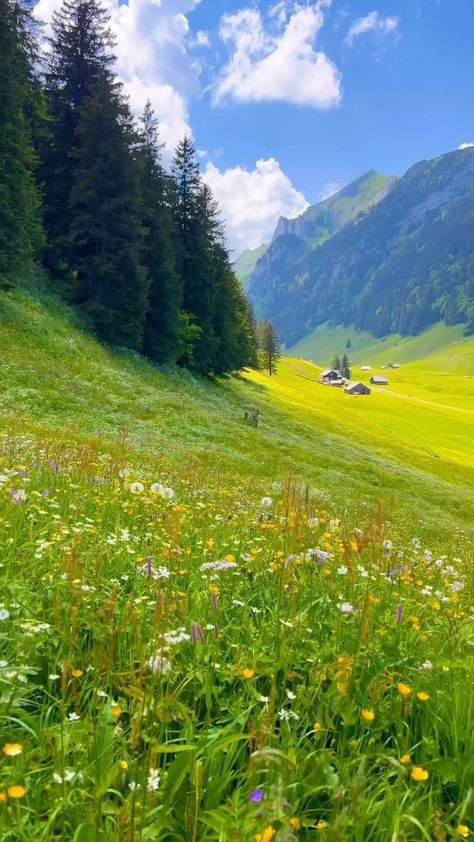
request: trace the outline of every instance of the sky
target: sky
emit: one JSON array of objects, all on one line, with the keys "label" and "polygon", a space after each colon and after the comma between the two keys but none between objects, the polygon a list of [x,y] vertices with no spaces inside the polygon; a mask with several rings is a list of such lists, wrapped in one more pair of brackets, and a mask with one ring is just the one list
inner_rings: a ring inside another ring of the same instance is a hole
[{"label": "sky", "polygon": [[[271,238],[280,215],[294,217],[373,167],[384,175],[400,175],[419,160],[434,157],[474,141],[474,0],[101,0],[108,9],[116,38],[117,69],[133,111],[138,115],[150,98],[160,122],[166,164],[170,162],[176,145],[186,133],[195,140],[203,176],[218,200],[226,227],[226,238],[234,256]],[[34,12],[47,28],[62,0],[38,0]]]}]

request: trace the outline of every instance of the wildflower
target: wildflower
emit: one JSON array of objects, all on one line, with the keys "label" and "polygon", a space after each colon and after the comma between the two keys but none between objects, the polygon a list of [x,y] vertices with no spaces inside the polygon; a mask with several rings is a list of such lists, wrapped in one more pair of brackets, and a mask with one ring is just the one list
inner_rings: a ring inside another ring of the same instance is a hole
[{"label": "wildflower", "polygon": [[254,803],[258,803],[263,800],[265,794],[263,789],[259,788],[252,791],[249,797],[249,800]]},{"label": "wildflower", "polygon": [[462,838],[466,838],[468,837],[470,832],[468,826],[461,824],[459,824],[456,829],[457,834],[461,836]]},{"label": "wildflower", "polygon": [[338,574],[340,575],[344,575],[348,573],[348,569],[347,566],[343,565],[341,565],[337,570]]},{"label": "wildflower", "polygon": [[114,717],[118,717],[120,716],[122,712],[122,708],[118,705],[113,705],[111,708],[111,712]]},{"label": "wildflower", "polygon": [[0,803],[6,801],[6,794],[4,792],[0,792]]},{"label": "wildflower", "polygon": [[0,608],[0,621],[8,619],[10,616],[10,614],[8,610],[3,608]]},{"label": "wildflower", "polygon": [[403,618],[404,608],[402,603],[399,603],[397,606],[396,616],[397,624],[401,623]]},{"label": "wildflower", "polygon": [[291,701],[295,699],[296,699],[296,694],[289,690],[286,690],[286,694],[288,699]]},{"label": "wildflower", "polygon": [[406,764],[410,763],[411,759],[411,758],[410,754],[405,754],[400,758],[400,762],[404,764]]},{"label": "wildflower", "polygon": [[409,696],[412,692],[412,690],[409,686],[402,682],[399,682],[397,686],[398,691],[401,695],[405,697]]},{"label": "wildflower", "polygon": [[242,673],[244,678],[247,679],[251,679],[254,675],[255,674],[253,669],[249,668],[245,668]]},{"label": "wildflower", "polygon": [[293,817],[289,819],[289,823],[293,828],[298,829],[301,827],[301,823],[298,817]]},{"label": "wildflower", "polygon": [[191,626],[191,637],[193,645],[195,645],[199,642],[204,642],[204,636],[203,631],[199,623],[193,622]]},{"label": "wildflower", "polygon": [[150,657],[148,661],[148,666],[150,670],[154,673],[158,673],[163,675],[168,673],[171,669],[171,662],[165,657],[161,654],[157,654],[157,655]]},{"label": "wildflower", "polygon": [[367,721],[372,721],[375,719],[375,715],[374,711],[367,709],[363,709],[361,713],[362,718]]},{"label": "wildflower", "polygon": [[267,696],[262,695],[259,697],[259,701],[262,703],[267,704],[269,701],[269,697]]},{"label": "wildflower", "polygon": [[316,731],[322,730],[321,729],[321,723],[318,721],[316,721],[313,725],[313,730]]},{"label": "wildflower", "polygon": [[14,799],[18,799],[22,798],[26,794],[26,790],[23,786],[19,785],[15,785],[8,787],[7,792],[9,797]]},{"label": "wildflower", "polygon": [[149,771],[147,781],[147,789],[149,793],[154,792],[158,790],[160,785],[160,770],[152,768]]},{"label": "wildflower", "polygon": [[419,668],[421,670],[431,670],[433,667],[433,665],[431,661],[429,660],[427,660],[423,662]]},{"label": "wildflower", "polygon": [[270,507],[273,503],[273,502],[272,498],[266,496],[261,499],[261,505],[265,507]]},{"label": "wildflower", "polygon": [[354,608],[352,604],[348,602],[344,602],[342,603],[338,603],[337,606],[341,612],[345,614],[349,614],[354,613]]},{"label": "wildflower", "polygon": [[417,782],[424,781],[428,779],[429,775],[428,771],[422,767],[418,766],[413,766],[411,774],[412,779]]},{"label": "wildflower", "polygon": [[80,720],[80,716],[76,713],[75,712],[71,712],[68,716],[69,721],[76,721]]},{"label": "wildflower", "polygon": [[3,747],[3,753],[7,756],[12,757],[20,755],[22,753],[23,747],[20,743],[6,743]]},{"label": "wildflower", "polygon": [[53,779],[55,783],[60,784],[67,782],[71,782],[76,777],[76,773],[71,770],[66,770],[63,776],[57,773],[53,773]]},{"label": "wildflower", "polygon": [[135,495],[138,495],[143,493],[144,491],[144,487],[143,483],[139,482],[134,482],[130,484],[130,492]]},{"label": "wildflower", "polygon": [[423,691],[421,691],[417,693],[417,697],[419,701],[424,702],[430,699],[430,698],[429,694]]},{"label": "wildflower", "polygon": [[127,770],[128,768],[128,762],[125,760],[120,760],[119,763],[120,768],[124,770]]},{"label": "wildflower", "polygon": [[76,678],[78,678],[82,676],[83,674],[83,670],[81,669],[73,669],[72,672],[72,676]]},{"label": "wildflower", "polygon": [[182,642],[188,641],[192,638],[185,630],[184,628],[177,629],[179,630],[169,632],[164,634],[164,639],[167,645],[172,645],[170,646],[178,645]]},{"label": "wildflower", "polygon": [[238,567],[237,563],[234,561],[226,561],[226,559],[215,562],[207,562],[203,563],[200,567],[201,571],[209,571],[207,570],[218,572],[224,571]]},{"label": "wildflower", "polygon": [[326,822],[322,819],[321,819],[317,821],[316,825],[316,829],[321,830],[327,827],[327,822]]},{"label": "wildflower", "polygon": [[256,842],[269,842],[273,837],[275,832],[273,827],[269,826],[261,833],[257,833],[255,837]]}]

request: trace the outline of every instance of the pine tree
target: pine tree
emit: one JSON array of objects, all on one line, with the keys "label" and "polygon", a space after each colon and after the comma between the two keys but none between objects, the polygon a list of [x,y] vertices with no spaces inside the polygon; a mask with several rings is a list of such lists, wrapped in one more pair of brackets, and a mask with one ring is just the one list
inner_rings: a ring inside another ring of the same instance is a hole
[{"label": "pine tree", "polygon": [[28,9],[14,0],[0,0],[0,234],[0,286],[6,286],[12,283],[26,270],[43,243],[40,196],[35,180],[36,161],[33,147],[30,118],[33,105],[34,81],[32,61],[33,37]]},{"label": "pine tree", "polygon": [[341,361],[341,373],[344,378],[350,379],[351,375],[350,363],[349,362],[348,355],[344,354]]},{"label": "pine tree", "polygon": [[84,101],[76,134],[78,142],[73,153],[74,169],[74,182],[69,203],[71,248],[74,267],[78,270],[79,302],[99,336],[109,343],[138,350],[142,348],[148,293],[148,274],[142,263],[144,232],[142,225],[142,209],[139,188],[139,168],[132,155],[131,147],[136,141],[127,104],[122,99],[116,85],[105,75],[92,94]]},{"label": "pine tree", "polygon": [[337,355],[336,354],[334,358],[333,357],[332,368],[337,371],[341,371],[342,365],[340,357]]},{"label": "pine tree", "polygon": [[162,147],[159,142],[158,124],[149,101],[143,114],[138,149],[138,158],[140,169],[140,182],[145,233],[143,261],[148,271],[150,283],[144,340],[144,352],[156,363],[175,361],[180,357],[181,332],[184,326],[180,313],[183,292],[181,280],[176,265],[174,221],[173,216],[174,183],[163,167],[161,159]]},{"label": "pine tree", "polygon": [[114,41],[109,25],[108,13],[102,6],[100,0],[64,0],[60,9],[53,17],[53,34],[48,55],[45,82],[48,106],[51,116],[51,141],[45,154],[41,171],[45,197],[45,224],[49,237],[50,244],[48,260],[51,267],[61,272],[70,256],[70,199],[74,183],[76,162],[74,151],[77,145],[77,132],[83,106],[87,98],[91,96],[104,78],[112,79],[113,51]]},{"label": "pine tree", "polygon": [[276,363],[281,359],[281,351],[277,335],[271,322],[267,320],[260,322],[260,352],[262,363],[262,367],[267,370],[270,376],[277,374]]},{"label": "pine tree", "polygon": [[[176,221],[179,247],[178,251],[179,261],[178,265],[183,282],[183,308],[191,320],[201,331],[193,349],[193,367],[200,373],[205,374],[212,370],[220,339],[215,334],[213,322],[216,308],[214,246],[218,237],[218,223],[216,217],[216,209],[207,187],[202,185],[194,147],[190,138],[186,137],[178,146],[173,164],[173,173],[176,183]],[[186,364],[190,361],[181,360]]]},{"label": "pine tree", "polygon": [[352,339],[348,338],[346,344],[346,349],[349,350],[352,346],[351,340]]},{"label": "pine tree", "polygon": [[214,318],[214,332],[219,341],[213,362],[213,371],[218,374],[228,371],[239,370],[255,361],[256,353],[255,338],[250,318],[249,304],[246,299],[240,282],[232,268],[228,252],[222,244],[215,244],[213,256],[216,303]]}]

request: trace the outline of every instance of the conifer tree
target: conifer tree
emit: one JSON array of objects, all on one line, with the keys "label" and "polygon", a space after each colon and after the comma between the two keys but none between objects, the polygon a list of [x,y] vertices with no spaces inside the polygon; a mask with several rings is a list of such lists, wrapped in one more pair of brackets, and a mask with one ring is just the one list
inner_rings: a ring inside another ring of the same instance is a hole
[{"label": "conifer tree", "polygon": [[53,269],[64,269],[64,262],[70,258],[70,200],[75,178],[75,165],[74,150],[77,146],[77,130],[85,100],[93,94],[101,80],[112,77],[114,39],[110,30],[108,13],[102,6],[100,0],[64,0],[62,6],[54,15],[45,78],[45,84],[48,106],[51,116],[51,139],[41,170],[45,199],[45,224],[50,240],[49,263]]},{"label": "conifer tree", "polygon": [[267,370],[270,376],[277,374],[276,364],[281,359],[281,351],[277,335],[271,321],[265,320],[260,323],[260,352],[262,363],[262,367]]},{"label": "conifer tree", "polygon": [[138,148],[138,158],[140,169],[140,183],[145,234],[143,260],[149,274],[149,288],[144,340],[144,352],[155,362],[175,362],[180,355],[180,332],[184,327],[180,314],[183,293],[181,280],[176,265],[174,220],[173,215],[174,185],[172,179],[164,170],[161,159],[162,147],[159,142],[158,124],[150,102],[147,102],[143,116]]},{"label": "conifer tree", "polygon": [[212,370],[214,361],[219,345],[219,340],[215,333],[213,322],[216,304],[215,287],[215,264],[213,260],[213,247],[219,236],[216,209],[208,188],[202,185],[194,147],[190,138],[186,137],[178,146],[173,164],[173,173],[176,183],[176,221],[178,237],[178,264],[183,283],[183,309],[201,332],[195,344],[193,354],[193,367],[200,373],[207,373]]},{"label": "conifer tree", "polygon": [[333,358],[332,367],[333,369],[340,372],[341,370],[342,365],[340,357],[337,355]]},{"label": "conifer tree", "polygon": [[350,379],[351,375],[350,363],[349,362],[348,355],[344,354],[341,361],[341,373],[344,378]]},{"label": "conifer tree", "polygon": [[106,74],[84,101],[76,133],[77,143],[74,152],[74,182],[69,203],[71,241],[73,265],[78,270],[79,302],[99,336],[109,343],[138,350],[142,349],[148,293],[148,274],[142,262],[144,231],[142,225],[142,209],[139,188],[139,170],[130,148],[136,140],[128,107],[121,97],[119,89]]},{"label": "conifer tree", "polygon": [[31,21],[27,7],[13,0],[0,0],[0,239],[0,286],[6,286],[14,282],[25,270],[42,245],[43,240],[41,223],[40,196],[35,180],[36,162],[32,139],[30,118],[34,85],[31,50],[32,42]]}]

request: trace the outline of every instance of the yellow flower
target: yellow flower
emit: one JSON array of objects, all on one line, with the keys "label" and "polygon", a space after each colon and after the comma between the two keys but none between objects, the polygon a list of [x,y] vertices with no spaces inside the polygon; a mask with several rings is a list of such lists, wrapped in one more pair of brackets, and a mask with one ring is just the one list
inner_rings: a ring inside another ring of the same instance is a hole
[{"label": "yellow flower", "polygon": [[83,674],[83,670],[79,668],[77,668],[72,670],[72,676],[76,678],[78,678],[82,676]]},{"label": "yellow flower", "polygon": [[118,717],[120,716],[122,712],[122,708],[118,705],[114,705],[111,707],[111,711],[113,715],[113,716]]},{"label": "yellow flower", "polygon": [[19,785],[12,785],[7,790],[8,796],[14,799],[20,799],[26,794],[26,790],[23,786]]},{"label": "yellow flower", "polygon": [[0,792],[0,803],[5,801],[6,799],[6,794],[4,792]]},{"label": "yellow flower", "polygon": [[412,690],[409,686],[401,682],[397,685],[398,692],[403,696],[408,696],[411,694]]},{"label": "yellow flower", "polygon": [[120,760],[119,763],[120,768],[124,769],[124,770],[128,769],[128,762],[125,760]]},{"label": "yellow flower", "polygon": [[301,823],[299,819],[296,817],[292,817],[289,821],[290,824],[293,828],[298,829],[301,827]]},{"label": "yellow flower", "polygon": [[460,824],[456,827],[456,831],[461,837],[466,838],[468,837],[470,832],[468,827],[466,825]]},{"label": "yellow flower", "polygon": [[417,697],[420,701],[424,702],[430,699],[430,698],[429,694],[423,691],[421,691],[417,693]]},{"label": "yellow flower", "polygon": [[325,821],[321,819],[317,821],[316,825],[316,829],[320,830],[324,829],[327,825],[327,821],[326,823]]},{"label": "yellow flower", "polygon": [[235,557],[232,553],[225,555],[225,561],[229,562],[233,562],[235,561]]},{"label": "yellow flower", "polygon": [[245,679],[251,679],[254,675],[254,670],[250,668],[245,668],[242,673]]},{"label": "yellow flower", "polygon": [[410,763],[411,759],[411,758],[410,754],[405,754],[400,758],[400,762],[404,764],[406,764]]},{"label": "yellow flower", "polygon": [[369,721],[373,721],[375,718],[375,714],[372,710],[364,709],[363,708],[361,715],[364,720]]},{"label": "yellow flower", "polygon": [[316,721],[313,725],[313,730],[316,731],[322,730],[321,729],[321,723],[318,721]]},{"label": "yellow flower", "polygon": [[412,779],[418,782],[420,781],[424,781],[428,779],[429,775],[428,771],[422,767],[418,766],[413,766],[411,774]]},{"label": "yellow flower", "polygon": [[7,756],[12,757],[17,756],[21,754],[23,749],[22,745],[18,743],[6,743],[3,747],[3,753]]},{"label": "yellow flower", "polygon": [[256,842],[270,842],[275,832],[272,826],[270,826],[265,829],[263,833],[257,833],[255,837]]}]

